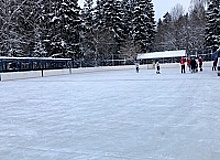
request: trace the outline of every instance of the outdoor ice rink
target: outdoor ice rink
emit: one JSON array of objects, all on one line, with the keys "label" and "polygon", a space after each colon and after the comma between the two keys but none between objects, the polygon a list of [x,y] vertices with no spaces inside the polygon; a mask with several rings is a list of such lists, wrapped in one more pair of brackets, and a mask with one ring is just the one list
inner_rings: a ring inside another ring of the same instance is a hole
[{"label": "outdoor ice rink", "polygon": [[141,70],[140,73],[135,73],[135,70],[102,72],[79,74],[3,82],[0,83],[0,160],[220,160],[220,77],[209,68],[204,68],[204,71],[194,74],[188,73],[180,74],[180,68],[166,69],[162,69],[162,74],[156,75],[154,70]]}]

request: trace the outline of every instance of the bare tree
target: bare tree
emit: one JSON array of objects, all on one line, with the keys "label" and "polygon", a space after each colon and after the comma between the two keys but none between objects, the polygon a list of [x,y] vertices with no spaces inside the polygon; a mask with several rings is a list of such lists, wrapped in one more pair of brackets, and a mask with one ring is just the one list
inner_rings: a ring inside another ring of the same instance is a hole
[{"label": "bare tree", "polygon": [[189,49],[193,52],[197,54],[197,53],[199,50],[202,51],[204,47],[203,48],[205,41],[205,35],[206,19],[205,2],[206,1],[193,0],[192,2],[191,0],[191,5],[189,13]]},{"label": "bare tree", "polygon": [[195,6],[200,5],[206,6],[208,2],[208,0],[191,0],[190,3],[190,5],[189,9],[192,10]]},{"label": "bare tree", "polygon": [[182,5],[178,3],[172,8],[170,15],[171,13],[172,19],[173,21],[177,21],[181,16],[183,16],[185,11]]}]

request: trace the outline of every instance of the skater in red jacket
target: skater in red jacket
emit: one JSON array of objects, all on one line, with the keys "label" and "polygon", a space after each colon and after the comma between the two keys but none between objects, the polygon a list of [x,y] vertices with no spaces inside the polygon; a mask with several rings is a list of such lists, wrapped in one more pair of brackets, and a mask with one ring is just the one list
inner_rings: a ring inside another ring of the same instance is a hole
[{"label": "skater in red jacket", "polygon": [[185,57],[182,57],[180,61],[181,69],[181,73],[185,73],[185,64],[186,60]]},{"label": "skater in red jacket", "polygon": [[198,61],[199,63],[199,67],[200,71],[203,71],[202,67],[203,63],[202,57],[199,57]]}]

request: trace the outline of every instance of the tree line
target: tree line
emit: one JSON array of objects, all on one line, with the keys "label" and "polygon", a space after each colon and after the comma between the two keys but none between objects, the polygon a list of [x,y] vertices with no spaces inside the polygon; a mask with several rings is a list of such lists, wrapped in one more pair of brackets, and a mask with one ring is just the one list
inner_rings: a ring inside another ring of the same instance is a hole
[{"label": "tree line", "polygon": [[137,53],[147,53],[156,51],[175,50],[186,50],[189,54],[200,51],[207,51],[207,48],[213,51],[218,49],[220,41],[219,35],[220,13],[220,2],[217,0],[191,0],[191,6],[187,14],[181,5],[177,4],[170,12],[165,13],[163,17],[156,22],[154,16],[154,8],[152,0],[97,0],[95,4],[93,0],[85,0],[83,7],[79,7],[78,0],[49,0],[45,1],[41,0],[8,0],[0,2],[0,56],[24,56],[47,57],[69,57],[77,61],[82,61],[92,65],[99,65],[113,63],[120,63],[123,59],[134,61]]},{"label": "tree line", "polygon": [[206,54],[209,52],[213,52],[217,50],[220,46],[220,36],[219,31],[220,17],[219,19],[220,11],[220,0],[191,0],[191,5],[188,12],[184,13],[183,7],[178,4],[173,8],[171,12],[167,12],[163,17],[163,19],[159,19],[157,25],[157,30],[155,42],[155,51],[174,50],[186,50],[187,54]]}]

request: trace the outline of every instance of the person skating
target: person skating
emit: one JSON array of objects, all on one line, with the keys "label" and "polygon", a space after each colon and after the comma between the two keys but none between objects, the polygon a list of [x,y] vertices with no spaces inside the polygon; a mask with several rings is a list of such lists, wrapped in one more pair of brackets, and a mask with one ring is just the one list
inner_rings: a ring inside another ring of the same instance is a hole
[{"label": "person skating", "polygon": [[191,61],[190,56],[187,60],[187,65],[190,72],[191,70]]},{"label": "person skating", "polygon": [[156,74],[160,74],[160,65],[158,61],[156,63]]},{"label": "person skating", "polygon": [[203,62],[202,57],[199,57],[198,61],[199,65],[199,70],[202,71],[203,71],[202,64],[203,66]]},{"label": "person skating", "polygon": [[195,73],[197,68],[197,63],[194,57],[191,61],[191,73]]},{"label": "person skating", "polygon": [[180,61],[181,69],[181,73],[185,73],[185,64],[186,60],[183,56]]},{"label": "person skating", "polygon": [[217,70],[217,66],[218,58],[214,58],[216,59],[213,61],[212,71],[216,71]]},{"label": "person skating", "polygon": [[136,71],[138,74],[140,70],[139,67],[139,63],[137,61],[135,64]]}]

